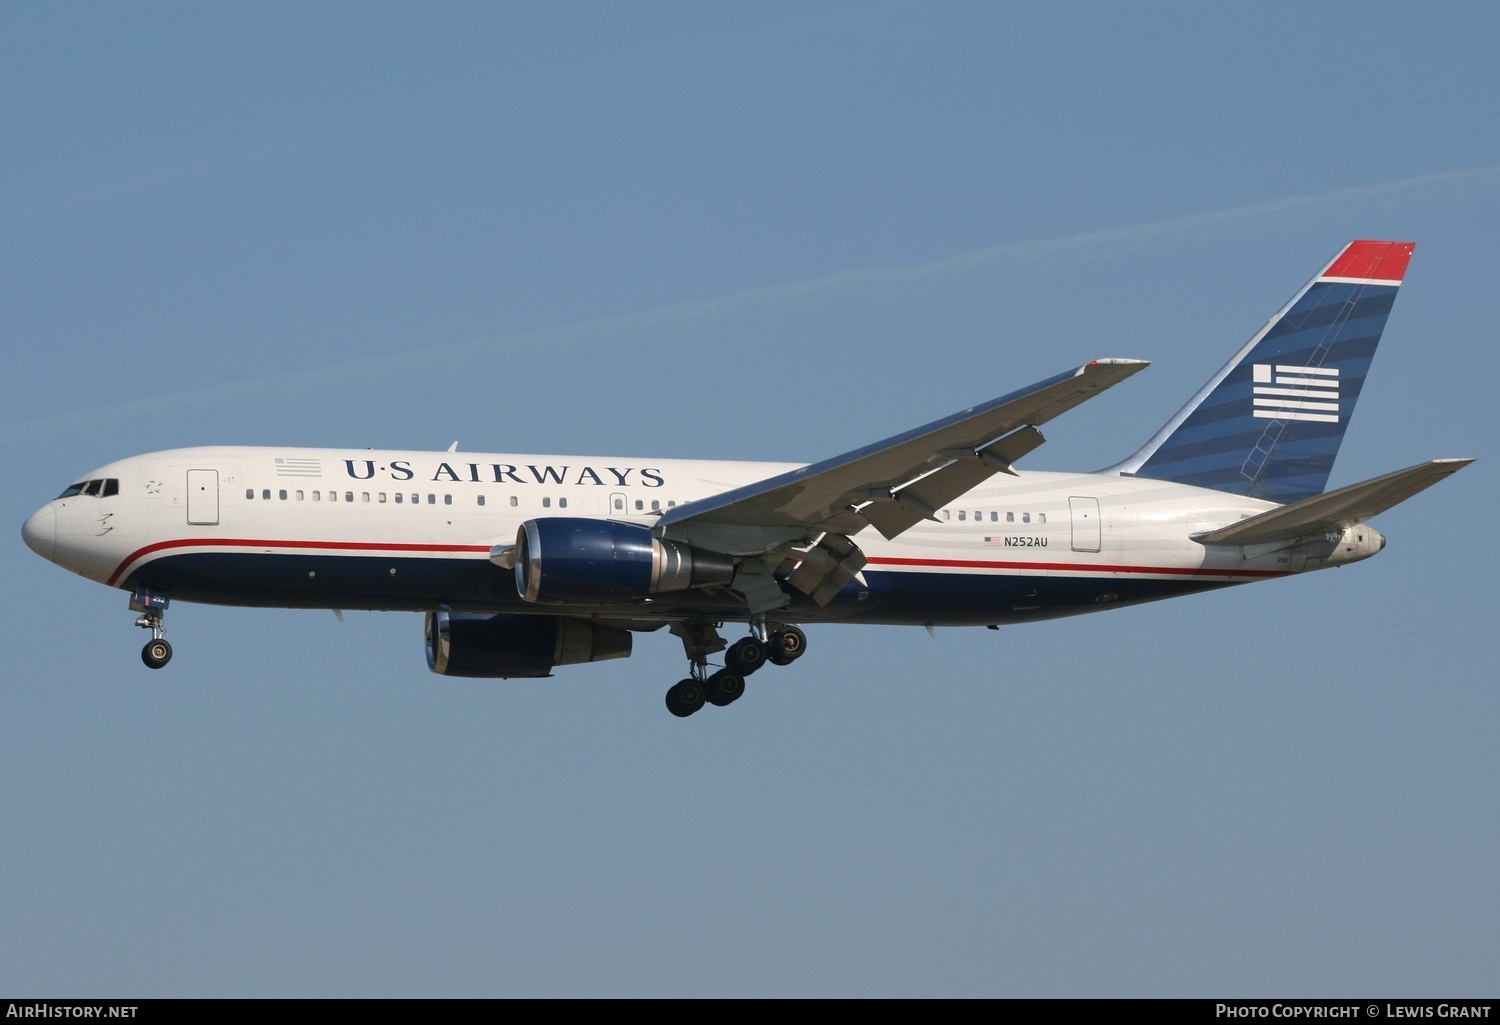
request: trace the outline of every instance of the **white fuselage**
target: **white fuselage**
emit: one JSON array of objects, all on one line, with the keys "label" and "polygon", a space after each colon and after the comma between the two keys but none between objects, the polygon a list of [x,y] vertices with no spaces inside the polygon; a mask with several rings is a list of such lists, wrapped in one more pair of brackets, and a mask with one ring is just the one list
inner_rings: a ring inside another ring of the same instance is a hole
[{"label": "white fuselage", "polygon": [[[155,590],[180,600],[263,606],[604,614],[643,622],[703,615],[727,621],[746,618],[725,595],[694,593],[596,609],[529,606],[517,593],[512,574],[490,561],[493,549],[512,544],[523,521],[556,516],[617,520],[651,527],[666,510],[790,470],[795,464],[362,450],[204,447],[157,452],[111,463],[89,474],[87,480],[117,483],[50,502],[29,519],[23,533],[32,548],[66,568],[112,587]],[[1308,570],[1369,557],[1384,543],[1375,531],[1258,548],[1199,544],[1188,537],[1275,507],[1273,503],[1168,482],[1103,473],[998,475],[892,541],[866,529],[854,539],[869,560],[859,578],[823,608],[794,595],[785,619],[928,624],[995,624],[1071,614]]]}]

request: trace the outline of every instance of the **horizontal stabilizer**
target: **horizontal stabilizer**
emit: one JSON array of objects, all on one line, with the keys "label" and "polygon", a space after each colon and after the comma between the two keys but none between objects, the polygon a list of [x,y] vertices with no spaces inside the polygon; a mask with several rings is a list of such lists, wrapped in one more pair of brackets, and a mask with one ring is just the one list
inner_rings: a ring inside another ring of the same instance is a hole
[{"label": "horizontal stabilizer", "polygon": [[1224,527],[1192,534],[1192,539],[1203,544],[1229,544],[1246,545],[1288,540],[1325,532],[1338,531],[1365,521],[1422,491],[1474,461],[1466,458],[1433,460],[1246,518]]}]

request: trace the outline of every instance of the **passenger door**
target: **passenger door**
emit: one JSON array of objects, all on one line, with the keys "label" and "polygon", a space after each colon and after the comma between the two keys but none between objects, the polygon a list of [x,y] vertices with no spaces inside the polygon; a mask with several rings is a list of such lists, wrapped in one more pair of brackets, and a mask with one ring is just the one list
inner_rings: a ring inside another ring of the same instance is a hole
[{"label": "passenger door", "polygon": [[1082,552],[1101,552],[1101,523],[1099,505],[1097,498],[1073,496],[1069,498],[1072,523],[1072,550]]},{"label": "passenger door", "polygon": [[219,496],[218,471],[210,469],[193,469],[187,471],[187,522],[191,525],[217,525],[219,521]]}]

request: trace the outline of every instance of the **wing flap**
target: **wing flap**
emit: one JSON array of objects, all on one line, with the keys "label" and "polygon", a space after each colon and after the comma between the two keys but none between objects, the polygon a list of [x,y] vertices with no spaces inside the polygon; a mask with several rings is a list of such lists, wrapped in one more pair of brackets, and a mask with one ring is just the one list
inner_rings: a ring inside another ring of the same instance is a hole
[{"label": "wing flap", "polygon": [[1338,531],[1365,521],[1439,482],[1475,460],[1465,458],[1433,460],[1246,518],[1224,527],[1192,534],[1192,539],[1202,544],[1225,544],[1252,545],[1289,540],[1323,532]]},{"label": "wing flap", "polygon": [[857,512],[889,540],[923,520],[936,518],[936,511],[997,473],[996,469],[976,457],[957,460],[938,470],[890,493],[887,497],[878,497]]},{"label": "wing flap", "polygon": [[1011,464],[1043,443],[1046,438],[1034,427],[1026,426],[977,451],[965,450],[955,454],[952,461],[935,471],[885,494],[877,493],[871,503],[858,510],[859,515],[889,540],[923,520],[935,518],[936,510],[949,504],[999,472],[1014,474]]}]

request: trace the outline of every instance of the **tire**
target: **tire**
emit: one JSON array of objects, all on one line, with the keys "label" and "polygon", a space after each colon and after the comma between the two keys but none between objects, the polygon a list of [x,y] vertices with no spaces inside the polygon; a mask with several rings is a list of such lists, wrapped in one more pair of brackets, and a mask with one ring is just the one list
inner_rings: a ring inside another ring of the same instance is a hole
[{"label": "tire", "polygon": [[770,660],[777,665],[787,665],[799,658],[805,653],[807,645],[805,632],[794,626],[786,626],[775,631],[770,637]]},{"label": "tire", "polygon": [[141,655],[143,663],[150,669],[159,669],[165,666],[170,660],[172,656],[172,649],[169,643],[164,640],[152,640],[143,647]]},{"label": "tire", "polygon": [[727,652],[725,658],[727,669],[743,677],[752,674],[765,664],[770,654],[768,647],[754,638],[744,638],[732,645]]},{"label": "tire", "polygon": [[674,716],[686,717],[691,715],[703,706],[706,697],[704,687],[695,680],[690,678],[681,681],[670,688],[666,694],[666,707]]},{"label": "tire", "polygon": [[743,696],[745,685],[743,676],[726,668],[711,675],[707,682],[706,693],[706,700],[719,707],[727,706]]}]

